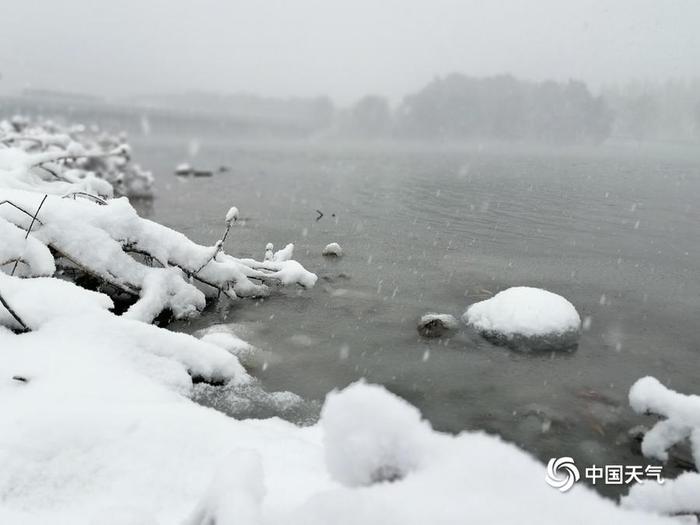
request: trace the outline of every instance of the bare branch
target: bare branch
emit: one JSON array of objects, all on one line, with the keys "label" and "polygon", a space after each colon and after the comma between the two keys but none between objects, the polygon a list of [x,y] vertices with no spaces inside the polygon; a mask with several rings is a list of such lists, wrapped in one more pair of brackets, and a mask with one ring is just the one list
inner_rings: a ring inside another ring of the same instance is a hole
[{"label": "bare branch", "polygon": [[21,327],[21,332],[26,332],[30,331],[26,324],[21,318],[12,308],[7,302],[4,298],[0,292],[0,303],[9,313]]}]

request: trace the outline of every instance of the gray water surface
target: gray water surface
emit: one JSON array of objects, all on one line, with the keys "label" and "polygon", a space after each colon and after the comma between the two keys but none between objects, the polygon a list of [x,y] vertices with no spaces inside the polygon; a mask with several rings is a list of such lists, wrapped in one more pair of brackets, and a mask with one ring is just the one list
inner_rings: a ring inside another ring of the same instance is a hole
[{"label": "gray water surface", "polygon": [[[649,374],[683,393],[700,393],[698,374],[700,339],[696,326],[700,305],[700,238],[699,223],[700,161],[697,155],[640,150],[614,151],[605,149],[559,153],[477,149],[324,148],[320,146],[266,147],[220,142],[202,143],[192,163],[210,169],[224,164],[232,169],[208,179],[181,181],[171,174],[176,163],[188,159],[186,142],[137,143],[139,159],[158,174],[158,197],[150,211],[153,217],[203,243],[214,243],[222,231],[224,214],[231,204],[240,207],[242,218],[226,243],[228,253],[262,258],[265,244],[295,242],[295,258],[320,277],[317,286],[311,291],[283,289],[264,300],[243,300],[228,307],[212,305],[199,320],[174,326],[189,333],[213,324],[230,322],[241,336],[269,353],[269,361],[253,373],[267,392],[290,390],[318,407],[327,392],[361,378],[381,384],[419,407],[435,428],[452,432],[480,429],[499,435],[545,460],[557,456],[573,456],[579,464],[647,464],[627,430],[649,420],[631,413],[626,396],[634,380]],[[567,297],[590,322],[575,352],[563,354],[523,354],[491,344],[464,326],[449,339],[425,340],[415,330],[420,315],[432,311],[460,316],[470,304],[515,284],[542,287]],[[321,257],[322,247],[335,240],[346,253],[339,261]],[[275,415],[269,408],[256,411],[253,403],[245,416]],[[281,410],[278,415],[303,419],[309,415]],[[226,411],[220,398],[210,403]],[[665,475],[674,475],[674,465],[666,467]],[[325,214],[317,222],[316,208]]]}]

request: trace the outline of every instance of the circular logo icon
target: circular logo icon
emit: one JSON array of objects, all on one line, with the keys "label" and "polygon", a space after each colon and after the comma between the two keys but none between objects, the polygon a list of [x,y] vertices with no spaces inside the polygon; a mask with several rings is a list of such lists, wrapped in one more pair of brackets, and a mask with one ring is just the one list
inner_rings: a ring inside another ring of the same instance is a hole
[{"label": "circular logo icon", "polygon": [[545,480],[549,485],[563,492],[569,491],[573,486],[580,479],[580,475],[579,471],[571,457],[562,457],[560,458],[553,458],[549,460],[546,473]]}]

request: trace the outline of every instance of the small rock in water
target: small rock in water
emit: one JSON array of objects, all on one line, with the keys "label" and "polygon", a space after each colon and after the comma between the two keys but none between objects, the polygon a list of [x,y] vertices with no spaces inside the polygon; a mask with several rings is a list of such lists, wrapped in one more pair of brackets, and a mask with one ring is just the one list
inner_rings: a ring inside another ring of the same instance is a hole
[{"label": "small rock in water", "polygon": [[417,327],[419,334],[425,337],[434,338],[443,336],[444,334],[457,328],[458,324],[457,320],[452,315],[446,314],[429,313],[422,316]]},{"label": "small rock in water", "polygon": [[324,247],[323,252],[322,250],[322,255],[327,256],[332,256],[339,257],[343,255],[341,246],[337,243],[333,242]]}]

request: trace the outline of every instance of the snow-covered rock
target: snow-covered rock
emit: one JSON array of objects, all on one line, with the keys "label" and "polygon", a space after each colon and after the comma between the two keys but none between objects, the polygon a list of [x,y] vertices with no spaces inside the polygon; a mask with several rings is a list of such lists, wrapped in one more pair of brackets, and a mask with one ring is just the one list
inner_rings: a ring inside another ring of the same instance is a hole
[{"label": "snow-covered rock", "polygon": [[322,251],[322,255],[326,256],[330,256],[339,257],[343,255],[343,252],[341,247],[338,243],[334,242],[325,246]]},{"label": "snow-covered rock", "polygon": [[458,327],[458,323],[454,316],[449,314],[427,313],[420,318],[417,329],[421,336],[432,338],[435,337],[440,337],[450,331],[454,330]]},{"label": "snow-covered rock", "polygon": [[463,320],[485,336],[501,342],[531,349],[547,349],[568,348],[577,342],[581,323],[580,317],[574,306],[566,299],[549,291],[528,287],[514,287],[503,291],[491,298],[471,305],[463,316]]},{"label": "snow-covered rock", "polygon": [[176,166],[175,171],[176,175],[190,175],[193,171],[193,170],[192,166],[188,163],[181,163]]}]

